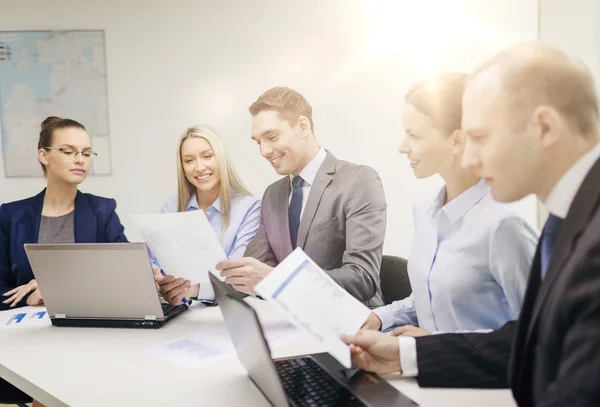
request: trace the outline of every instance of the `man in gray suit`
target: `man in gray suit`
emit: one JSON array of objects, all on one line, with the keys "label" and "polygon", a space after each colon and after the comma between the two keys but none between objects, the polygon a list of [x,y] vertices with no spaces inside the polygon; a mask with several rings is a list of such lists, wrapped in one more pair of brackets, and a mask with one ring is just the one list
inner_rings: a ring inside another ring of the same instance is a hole
[{"label": "man in gray suit", "polygon": [[244,259],[223,261],[217,267],[228,283],[241,292],[254,294],[254,286],[297,247],[301,248],[344,289],[368,306],[373,307],[383,305],[379,275],[386,224],[386,202],[380,178],[374,169],[339,160],[319,145],[313,133],[312,108],[302,95],[290,88],[276,87],[265,92],[249,108],[252,118],[252,138],[259,145],[261,155],[269,161],[277,173],[285,177],[267,187],[262,200],[262,212],[258,232],[247,248]]}]

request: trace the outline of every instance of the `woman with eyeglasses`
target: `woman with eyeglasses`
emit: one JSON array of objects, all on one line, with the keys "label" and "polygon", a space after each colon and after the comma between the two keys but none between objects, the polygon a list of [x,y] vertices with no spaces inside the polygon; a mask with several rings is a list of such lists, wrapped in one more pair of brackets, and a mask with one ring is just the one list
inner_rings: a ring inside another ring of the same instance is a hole
[{"label": "woman with eyeglasses", "polygon": [[50,244],[127,242],[124,230],[115,211],[116,205],[115,200],[78,192],[78,186],[86,179],[92,164],[92,158],[97,155],[92,150],[90,138],[83,125],[73,120],[49,116],[42,124],[38,145],[38,158],[47,181],[47,187],[36,196],[23,200],[0,205],[0,302],[0,310],[30,305],[42,305],[43,301],[24,250],[24,243],[43,243]]},{"label": "woman with eyeglasses", "polygon": [[[178,194],[170,196],[166,201],[160,212],[167,213],[203,210],[214,232],[219,239],[226,255],[230,260],[243,257],[247,245],[254,237],[260,224],[260,200],[250,194],[243,184],[226,152],[223,142],[210,127],[201,125],[186,129],[179,139],[177,147]],[[162,296],[173,305],[181,305],[183,297],[211,303],[216,299],[211,285],[188,281],[173,275],[161,276],[158,260],[153,259],[156,279]]]}]

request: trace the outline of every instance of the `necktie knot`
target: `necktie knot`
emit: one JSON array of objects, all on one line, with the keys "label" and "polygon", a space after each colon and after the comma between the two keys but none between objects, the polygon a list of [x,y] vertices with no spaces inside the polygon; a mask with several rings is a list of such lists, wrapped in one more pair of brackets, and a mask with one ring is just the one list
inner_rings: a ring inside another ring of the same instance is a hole
[{"label": "necktie knot", "polygon": [[303,182],[303,180],[301,176],[297,175],[298,176],[294,176],[292,180],[292,185],[294,189],[302,186]]},{"label": "necktie knot", "polygon": [[546,235],[556,236],[558,233],[560,226],[562,222],[562,219],[554,215],[550,214],[545,225],[543,232]]}]

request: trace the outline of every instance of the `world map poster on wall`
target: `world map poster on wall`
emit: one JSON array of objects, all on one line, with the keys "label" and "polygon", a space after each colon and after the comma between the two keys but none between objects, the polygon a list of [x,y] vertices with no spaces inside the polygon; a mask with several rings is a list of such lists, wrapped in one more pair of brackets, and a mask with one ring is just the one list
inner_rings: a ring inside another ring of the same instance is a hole
[{"label": "world map poster on wall", "polygon": [[98,153],[93,162],[91,174],[104,175],[111,174],[110,145],[104,31],[0,31],[0,131],[5,177],[42,177],[42,171],[37,159],[37,145],[41,123],[47,116],[56,116],[74,119],[85,126],[91,138],[93,150]]}]

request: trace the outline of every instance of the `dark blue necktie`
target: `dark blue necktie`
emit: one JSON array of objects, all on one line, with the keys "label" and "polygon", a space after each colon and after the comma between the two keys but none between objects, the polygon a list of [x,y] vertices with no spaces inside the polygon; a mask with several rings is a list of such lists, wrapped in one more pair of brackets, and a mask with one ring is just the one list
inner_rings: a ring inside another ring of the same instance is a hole
[{"label": "dark blue necktie", "polygon": [[302,190],[303,179],[299,176],[295,176],[292,181],[292,197],[290,202],[288,214],[289,222],[290,236],[293,249],[297,248],[297,240],[299,227],[302,208],[303,193]]},{"label": "dark blue necktie", "polygon": [[541,277],[543,280],[547,272],[548,266],[550,261],[556,238],[558,234],[562,219],[554,215],[550,214],[544,227],[542,235],[541,248]]}]

